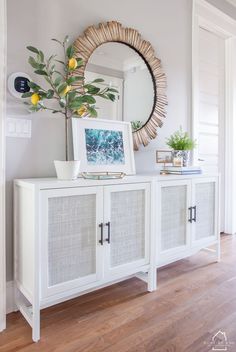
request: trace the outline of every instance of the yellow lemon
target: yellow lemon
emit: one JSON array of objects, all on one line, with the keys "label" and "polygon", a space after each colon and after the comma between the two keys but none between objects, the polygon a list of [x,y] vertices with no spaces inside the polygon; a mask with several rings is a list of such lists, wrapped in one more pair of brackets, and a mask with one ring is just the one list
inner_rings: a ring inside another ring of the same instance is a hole
[{"label": "yellow lemon", "polygon": [[39,94],[35,93],[31,96],[31,102],[33,105],[37,105],[40,100],[40,98]]},{"label": "yellow lemon", "polygon": [[78,64],[77,65],[77,60],[75,58],[71,58],[68,63],[68,65],[69,69],[74,70],[75,70]]},{"label": "yellow lemon", "polygon": [[65,95],[73,88],[71,86],[67,85],[63,92],[63,95]]},{"label": "yellow lemon", "polygon": [[80,117],[81,116],[85,113],[87,112],[87,108],[85,106],[81,106],[77,111],[77,113]]}]

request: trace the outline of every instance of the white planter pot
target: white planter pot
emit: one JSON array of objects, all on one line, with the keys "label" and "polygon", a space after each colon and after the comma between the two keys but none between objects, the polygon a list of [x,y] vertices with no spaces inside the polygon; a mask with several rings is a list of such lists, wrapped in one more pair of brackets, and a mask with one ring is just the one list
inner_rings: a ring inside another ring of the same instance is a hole
[{"label": "white planter pot", "polygon": [[56,171],[57,177],[58,179],[63,180],[74,180],[78,177],[80,166],[80,161],[61,161],[55,160],[54,163]]}]

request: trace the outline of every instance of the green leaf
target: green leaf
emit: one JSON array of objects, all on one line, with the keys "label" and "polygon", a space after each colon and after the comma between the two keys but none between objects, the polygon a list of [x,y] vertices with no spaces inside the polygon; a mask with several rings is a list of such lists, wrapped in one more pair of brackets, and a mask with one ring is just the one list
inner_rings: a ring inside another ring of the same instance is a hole
[{"label": "green leaf", "polygon": [[100,83],[104,82],[104,79],[98,78],[94,80],[90,83]]},{"label": "green leaf", "polygon": [[73,45],[72,45],[68,47],[66,51],[67,56],[70,60],[74,55],[75,51]]},{"label": "green leaf", "polygon": [[35,74],[41,75],[48,76],[47,72],[43,70],[37,70],[33,72],[37,73]]},{"label": "green leaf", "polygon": [[64,39],[63,44],[67,43],[69,40],[69,36],[67,34]]},{"label": "green leaf", "polygon": [[49,76],[44,76],[44,78],[51,86],[51,82],[49,78],[47,77]]},{"label": "green leaf", "polygon": [[69,106],[72,110],[76,110],[80,108],[83,104],[82,102],[74,102],[76,101],[72,102]]},{"label": "green leaf", "polygon": [[58,93],[61,94],[66,88],[67,87],[67,83],[65,82],[61,84],[60,85],[58,88]]},{"label": "green leaf", "polygon": [[49,62],[53,59],[58,55],[51,55],[48,60],[48,63],[51,63]]},{"label": "green leaf", "polygon": [[62,42],[57,39],[53,38],[51,40],[56,42],[62,45]]},{"label": "green leaf", "polygon": [[28,82],[28,86],[35,92],[36,92],[40,91],[38,90],[41,89],[41,87],[35,83],[33,82]]},{"label": "green leaf", "polygon": [[84,88],[88,90],[86,91],[90,94],[96,94],[100,92],[100,88],[97,87],[93,85],[89,84],[85,84],[84,87]]},{"label": "green leaf", "polygon": [[110,100],[105,94],[101,94],[99,93],[96,95],[104,99]]},{"label": "green leaf", "polygon": [[63,74],[59,71],[56,70],[53,72],[59,74],[64,80],[64,78]]},{"label": "green leaf", "polygon": [[61,99],[59,100],[59,104],[63,109],[66,105],[66,103],[65,99]]},{"label": "green leaf", "polygon": [[77,61],[77,68],[78,68],[84,65],[84,62],[82,58],[78,58],[76,59]]},{"label": "green leaf", "polygon": [[113,103],[115,101],[116,97],[114,94],[108,93],[107,94],[108,99],[112,101]]},{"label": "green leaf", "polygon": [[38,64],[35,59],[34,59],[31,55],[28,60],[28,62],[33,68],[38,69]]},{"label": "green leaf", "polygon": [[36,48],[32,46],[28,46],[26,47],[29,51],[39,54],[39,50]]},{"label": "green leaf", "polygon": [[73,90],[71,91],[67,94],[69,102],[71,102],[75,99],[77,92],[76,90]]},{"label": "green leaf", "polygon": [[54,83],[54,87],[55,85],[56,87],[61,83],[62,79],[62,78],[63,77],[59,76],[55,79]]},{"label": "green leaf", "polygon": [[110,92],[118,93],[120,92],[116,89],[112,88],[108,88],[109,93]]},{"label": "green leaf", "polygon": [[77,81],[81,81],[85,79],[83,76],[75,76]]},{"label": "green leaf", "polygon": [[93,107],[88,107],[88,110],[90,117],[97,117],[97,112],[95,108]]},{"label": "green leaf", "polygon": [[35,93],[31,92],[25,92],[27,93],[23,93],[21,96],[21,98],[26,98],[30,97]]},{"label": "green leaf", "polygon": [[55,64],[53,64],[50,69],[50,73],[53,74],[55,69]]},{"label": "green leaf", "polygon": [[67,82],[69,85],[76,82],[77,81],[85,79],[81,76],[72,76],[68,78]]},{"label": "green leaf", "polygon": [[38,57],[39,61],[44,62],[44,55],[42,51],[40,50],[39,49]]},{"label": "green leaf", "polygon": [[70,108],[74,110],[76,110],[80,108],[83,104],[83,100],[82,98],[84,97],[80,96],[82,97],[76,97],[69,105]]},{"label": "green leaf", "polygon": [[85,95],[80,97],[83,103],[93,104],[97,103],[96,102],[95,98],[89,95]]},{"label": "green leaf", "polygon": [[56,59],[55,61],[62,64],[62,65],[66,65],[65,64],[63,61],[59,60]]},{"label": "green leaf", "polygon": [[29,109],[29,111],[34,112],[36,112],[40,110],[41,108],[41,106],[37,105],[35,106],[31,106]]},{"label": "green leaf", "polygon": [[46,93],[43,91],[38,91],[39,96],[40,94],[41,99],[47,98],[46,97]]},{"label": "green leaf", "polygon": [[46,94],[46,98],[49,99],[53,98],[54,94],[54,91],[51,89],[49,89]]}]

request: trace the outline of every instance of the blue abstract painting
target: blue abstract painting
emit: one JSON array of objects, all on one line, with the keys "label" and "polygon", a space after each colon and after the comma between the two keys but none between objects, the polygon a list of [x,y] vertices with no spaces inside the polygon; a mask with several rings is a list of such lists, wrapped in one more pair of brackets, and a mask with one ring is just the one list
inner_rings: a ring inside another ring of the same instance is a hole
[{"label": "blue abstract painting", "polygon": [[125,164],[124,144],[123,139],[123,133],[120,131],[109,130],[97,129],[92,129],[88,128],[90,129],[85,129],[86,149],[87,156],[87,160],[88,164],[95,165],[114,165]]}]

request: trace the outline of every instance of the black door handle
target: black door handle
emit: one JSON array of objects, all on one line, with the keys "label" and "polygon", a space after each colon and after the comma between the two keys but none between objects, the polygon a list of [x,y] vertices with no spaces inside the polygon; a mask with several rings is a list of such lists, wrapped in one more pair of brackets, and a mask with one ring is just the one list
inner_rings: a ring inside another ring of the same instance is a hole
[{"label": "black door handle", "polygon": [[197,217],[196,209],[196,205],[191,208],[194,210],[194,217],[192,219],[195,223],[196,221],[196,215]]},{"label": "black door handle", "polygon": [[108,222],[105,224],[108,228],[108,238],[106,238],[106,240],[110,245],[110,222]]},{"label": "black door handle", "polygon": [[103,245],[103,230],[104,226],[103,223],[100,223],[99,226],[101,229],[101,239],[99,241],[100,244]]},{"label": "black door handle", "polygon": [[191,224],[193,220],[192,217],[192,211],[193,207],[189,207],[188,209],[190,212],[190,216],[188,220]]}]

